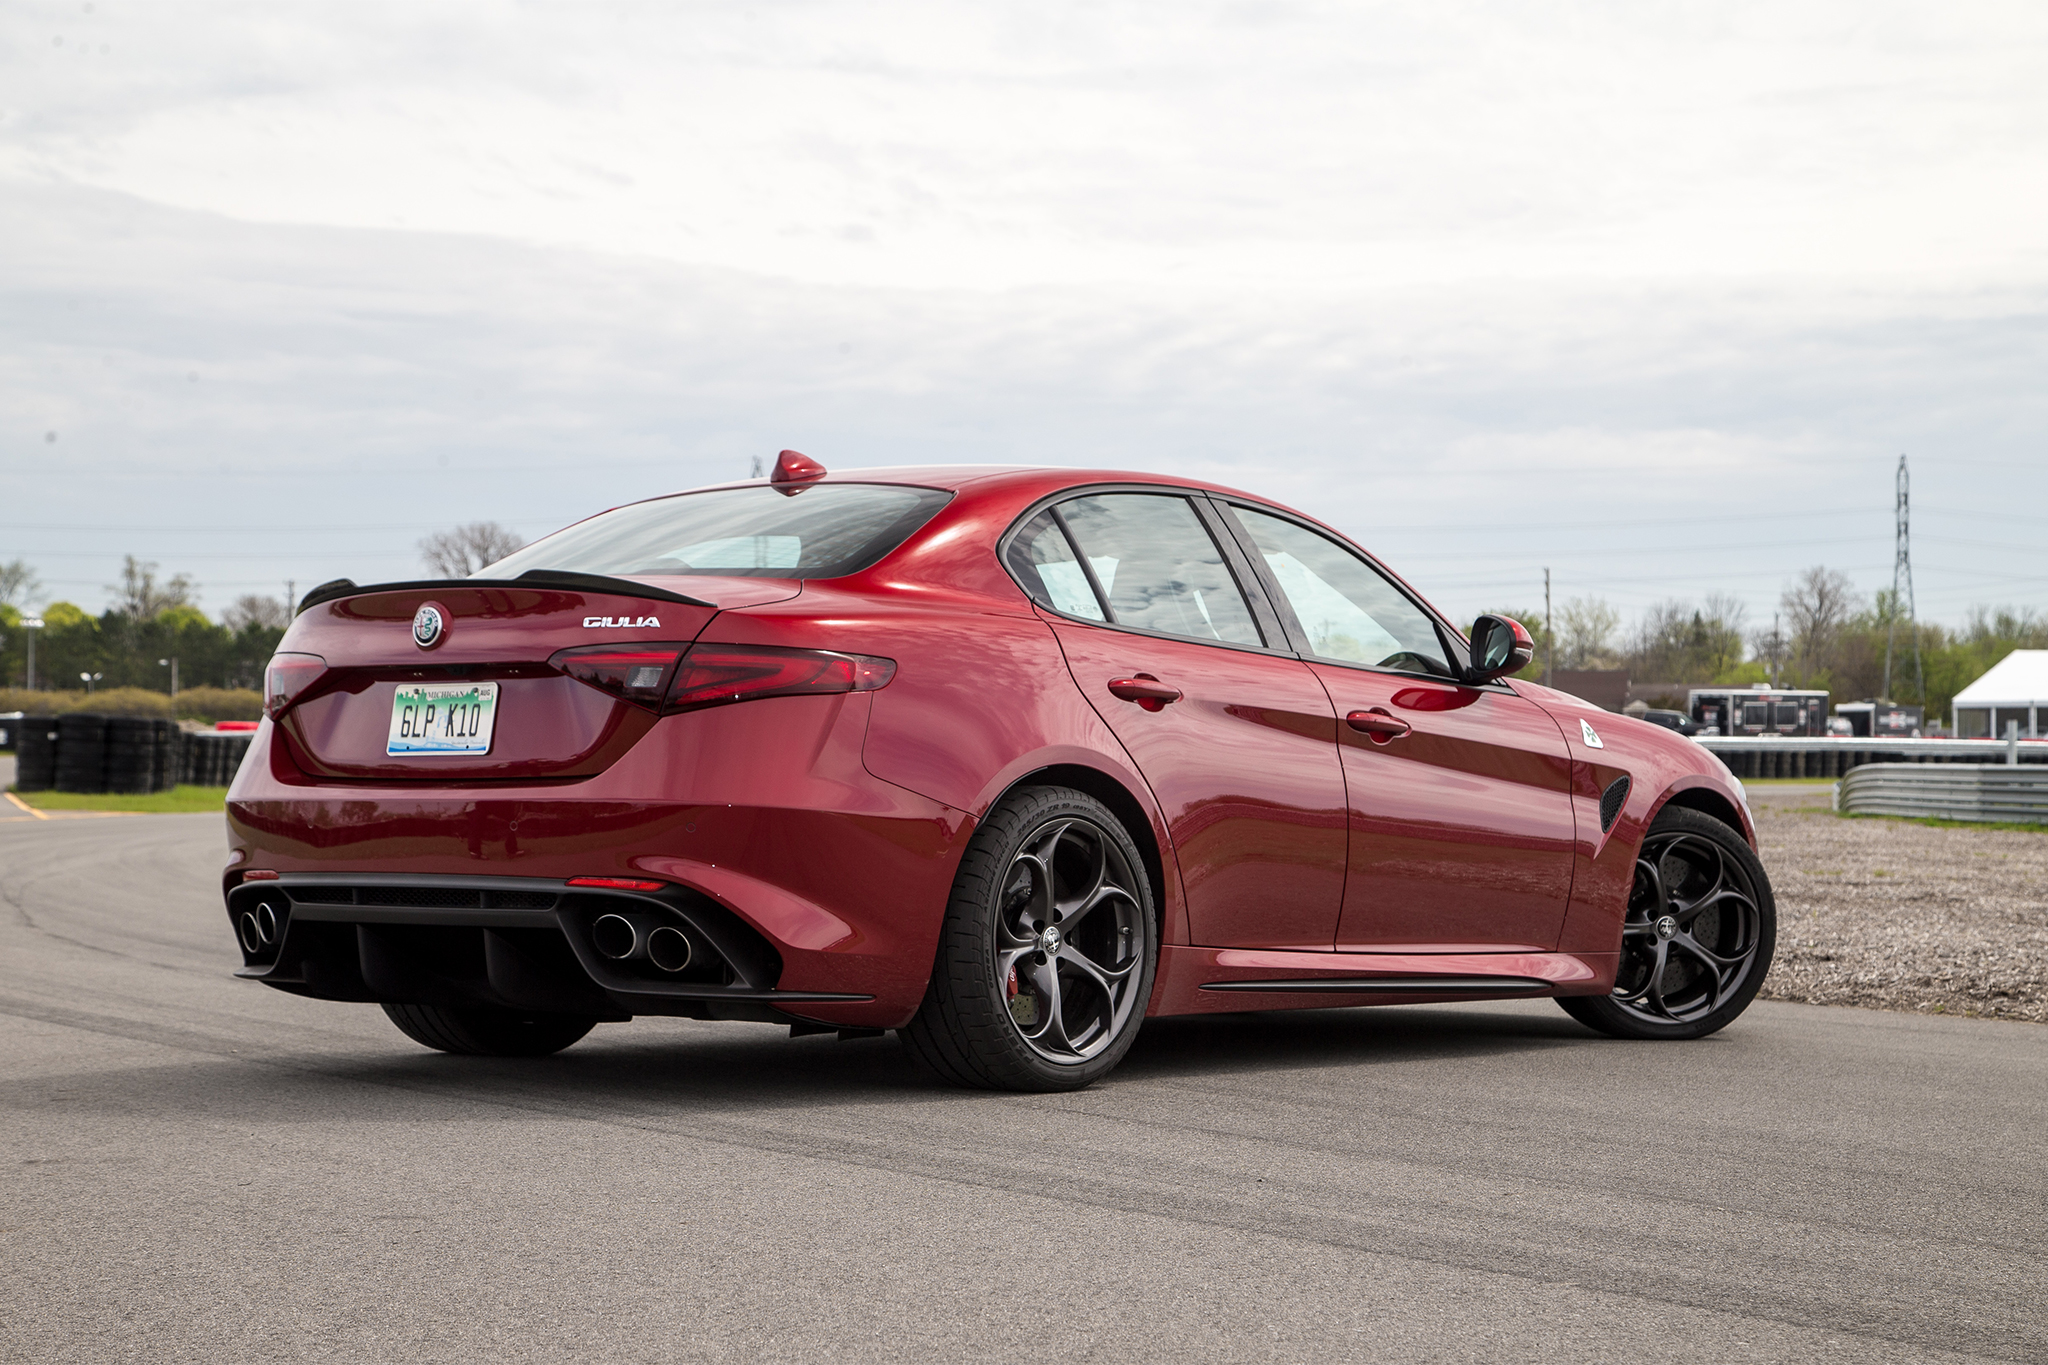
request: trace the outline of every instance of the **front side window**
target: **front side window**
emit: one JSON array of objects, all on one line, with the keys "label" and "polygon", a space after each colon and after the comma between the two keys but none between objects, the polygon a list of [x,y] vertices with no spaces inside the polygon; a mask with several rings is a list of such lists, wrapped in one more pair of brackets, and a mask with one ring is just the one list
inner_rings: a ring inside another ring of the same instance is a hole
[{"label": "front side window", "polygon": [[1193,638],[1256,646],[1263,642],[1244,598],[1213,539],[1186,498],[1174,495],[1116,493],[1085,496],[1060,504],[1059,509],[1108,600],[1110,619],[1117,624]]},{"label": "front side window", "polygon": [[760,485],[665,497],[614,509],[551,535],[478,572],[478,577],[507,578],[536,569],[615,575],[703,575],[833,579],[866,568],[897,547],[942,507],[951,495],[940,490],[881,484],[817,484],[789,491]]},{"label": "front side window", "polygon": [[1439,676],[1452,676],[1442,641],[1431,617],[1364,560],[1328,538],[1296,523],[1242,506],[1233,506],[1306,634],[1311,652],[1321,658]]}]

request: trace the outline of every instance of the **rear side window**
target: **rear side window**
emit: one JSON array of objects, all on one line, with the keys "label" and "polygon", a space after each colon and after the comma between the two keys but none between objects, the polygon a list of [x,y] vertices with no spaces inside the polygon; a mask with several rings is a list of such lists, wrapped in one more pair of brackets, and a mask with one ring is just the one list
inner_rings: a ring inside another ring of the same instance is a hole
[{"label": "rear side window", "polygon": [[1122,493],[1085,496],[1060,504],[1059,509],[1108,600],[1111,619],[1117,624],[1193,638],[1256,646],[1264,643],[1244,598],[1213,539],[1185,497]]},{"label": "rear side window", "polygon": [[536,569],[615,575],[703,575],[833,579],[867,568],[901,544],[947,502],[952,494],[939,490],[879,484],[816,484],[788,491],[765,485],[678,495],[617,508],[551,535],[478,572],[477,577],[505,578]]},{"label": "rear side window", "polygon": [[1013,537],[1004,555],[1012,574],[1035,601],[1057,611],[1095,621],[1105,621],[1103,610],[1071,545],[1049,509],[1037,515]]}]

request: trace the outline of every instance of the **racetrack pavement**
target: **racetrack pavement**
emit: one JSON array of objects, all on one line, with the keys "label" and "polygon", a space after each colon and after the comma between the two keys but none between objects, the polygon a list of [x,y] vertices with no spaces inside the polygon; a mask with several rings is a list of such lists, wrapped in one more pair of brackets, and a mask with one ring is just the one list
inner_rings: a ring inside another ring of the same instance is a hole
[{"label": "racetrack pavement", "polygon": [[371,1007],[306,1001],[230,978],[237,959],[216,890],[224,843],[217,814],[0,825],[0,1253],[6,1267],[0,1357],[9,1360],[1444,1360],[2040,1360],[2048,1357],[2048,1030],[2036,1025],[1766,1003],[1713,1040],[1678,1046],[1596,1038],[1546,1002],[1153,1021],[1109,1080],[1073,1096],[984,1095],[934,1087],[915,1072],[892,1039],[789,1038],[770,1026],[652,1019],[607,1026],[557,1058],[456,1059],[417,1048]]}]

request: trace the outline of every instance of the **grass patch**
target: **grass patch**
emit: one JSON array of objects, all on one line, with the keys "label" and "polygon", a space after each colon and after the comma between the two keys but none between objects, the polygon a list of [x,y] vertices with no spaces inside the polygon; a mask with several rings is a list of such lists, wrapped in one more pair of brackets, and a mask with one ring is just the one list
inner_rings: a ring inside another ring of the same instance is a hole
[{"label": "grass patch", "polygon": [[1937,817],[1910,817],[1871,812],[1851,813],[1829,811],[1845,819],[1860,820],[1889,820],[1935,828],[2015,831],[2042,834],[2048,834],[2048,824],[2025,822],[2004,822],[1959,820]]},{"label": "grass patch", "polygon": [[1740,778],[1745,787],[1784,788],[1832,786],[1838,779],[1830,778]]},{"label": "grass patch", "polygon": [[15,792],[18,799],[38,809],[151,813],[192,813],[224,810],[227,787],[180,785],[168,791],[146,794],[93,794],[53,791]]}]

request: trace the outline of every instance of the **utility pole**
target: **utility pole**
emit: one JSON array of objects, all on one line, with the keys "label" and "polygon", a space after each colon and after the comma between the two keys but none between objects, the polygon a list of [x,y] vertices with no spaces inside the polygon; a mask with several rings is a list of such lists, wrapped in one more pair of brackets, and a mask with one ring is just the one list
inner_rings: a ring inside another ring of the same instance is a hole
[{"label": "utility pole", "polygon": [[1896,532],[1894,578],[1889,619],[1883,690],[1883,700],[1892,700],[1893,655],[1898,621],[1902,605],[1911,628],[1916,682],[1916,696],[1924,706],[1926,700],[1910,558],[1909,514],[1909,475],[1906,455],[1901,454],[1896,475]]},{"label": "utility pole", "polygon": [[35,665],[35,650],[37,633],[45,627],[45,622],[40,618],[25,618],[22,624],[27,632],[27,649],[25,689],[31,691],[36,690]]},{"label": "utility pole", "polygon": [[1545,599],[1545,614],[1544,625],[1546,637],[1545,664],[1545,686],[1554,686],[1554,656],[1556,649],[1556,637],[1553,620],[1551,593],[1551,570],[1547,565],[1544,569]]},{"label": "utility pole", "polygon": [[296,614],[295,580],[288,579],[285,603],[287,622]]}]

